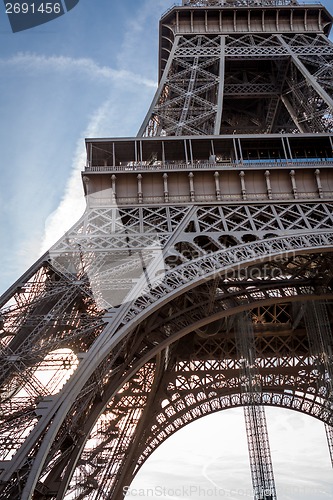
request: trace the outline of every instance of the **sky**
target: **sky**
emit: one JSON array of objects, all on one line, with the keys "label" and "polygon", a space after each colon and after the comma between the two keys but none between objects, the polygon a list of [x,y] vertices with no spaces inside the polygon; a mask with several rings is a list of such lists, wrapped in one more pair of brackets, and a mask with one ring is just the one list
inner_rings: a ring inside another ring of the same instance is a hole
[{"label": "sky", "polygon": [[[65,15],[49,23],[22,32],[12,33],[4,8],[0,9],[0,207],[0,256],[2,264],[0,275],[0,295],[79,218],[85,207],[80,173],[85,163],[84,137],[136,136],[157,86],[158,22],[161,14],[173,4],[174,0],[80,0],[77,6]],[[127,496],[134,499],[142,489],[161,487],[154,491],[155,498],[178,499],[179,487],[195,486],[197,490],[184,490],[181,497],[193,500],[204,497],[217,498],[213,488],[219,489],[218,498],[235,499],[252,498],[242,410],[236,409],[218,413],[197,421],[174,435],[157,450],[141,469]],[[313,419],[286,410],[268,409],[267,414],[279,500],[321,500],[333,498],[333,477],[323,425]],[[333,11],[333,0],[325,0],[324,4]],[[205,487],[206,495],[197,489]],[[152,497],[145,491],[145,497]]]}]

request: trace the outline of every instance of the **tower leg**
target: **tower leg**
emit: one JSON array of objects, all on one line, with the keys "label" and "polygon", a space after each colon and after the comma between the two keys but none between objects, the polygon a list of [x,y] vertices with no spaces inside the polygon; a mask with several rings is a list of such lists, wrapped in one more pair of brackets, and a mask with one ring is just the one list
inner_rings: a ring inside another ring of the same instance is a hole
[{"label": "tower leg", "polygon": [[326,424],[325,427],[327,439],[332,466],[333,468],[333,428],[330,426]]},{"label": "tower leg", "polygon": [[246,314],[239,314],[237,317],[235,334],[237,347],[242,364],[243,377],[243,389],[246,404],[244,411],[247,439],[249,454],[254,500],[276,500],[276,493],[267,426],[264,408],[260,403],[262,398],[262,391],[259,374],[256,367],[255,352],[255,341],[253,327],[250,317]]},{"label": "tower leg", "polygon": [[[313,301],[306,305],[305,314],[305,323],[310,347],[310,351],[314,357],[318,370],[318,385],[327,393],[328,411],[333,411],[331,410],[333,399],[333,369],[332,365],[333,359],[332,352],[333,338],[325,303],[318,303]],[[333,467],[333,428],[326,423],[325,427],[328,444],[332,465]]]}]

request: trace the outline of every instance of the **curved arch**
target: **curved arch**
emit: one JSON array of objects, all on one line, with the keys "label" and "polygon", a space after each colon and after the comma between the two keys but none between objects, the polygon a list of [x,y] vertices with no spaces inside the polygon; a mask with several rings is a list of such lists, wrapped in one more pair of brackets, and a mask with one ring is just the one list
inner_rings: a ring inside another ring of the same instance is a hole
[{"label": "curved arch", "polygon": [[219,274],[242,269],[247,266],[269,262],[275,258],[289,257],[310,253],[330,252],[333,245],[333,232],[320,232],[316,233],[303,233],[296,236],[289,236],[257,241],[220,250],[197,258],[178,266],[174,269],[167,271],[162,279],[157,279],[155,283],[151,283],[142,288],[141,282],[136,286],[141,291],[138,295],[134,289],[128,298],[136,297],[127,312],[122,323],[123,324],[135,319],[141,319],[148,313],[147,308],[153,305],[159,306],[169,299],[181,294],[188,289],[199,285],[205,281],[212,279]]},{"label": "curved arch", "polygon": [[[146,421],[148,425],[146,435],[150,438],[145,443],[136,441],[140,453],[135,456],[136,469],[130,477],[125,475],[119,480],[123,479],[120,484],[109,484],[110,488],[116,487],[119,492],[124,485],[129,484],[140,468],[155,449],[159,446],[170,436],[189,423],[208,414],[226,409],[247,405],[249,396],[238,392],[236,380],[233,388],[230,392],[218,396],[211,381],[198,390],[196,399],[191,394],[167,404],[162,409],[160,405],[160,414],[156,414],[156,420],[160,422],[160,428],[154,428],[155,421],[151,424],[150,420]],[[313,416],[326,423],[332,423],[332,414],[325,406],[325,401],[314,401],[311,393],[301,392],[291,383],[284,388],[290,390],[289,394],[274,388],[272,381],[270,386],[265,387],[259,404],[291,409]],[[102,482],[106,489],[110,477]],[[125,398],[131,392],[130,388],[124,396]],[[174,409],[173,414],[168,413],[169,409]],[[163,415],[167,415],[163,422],[161,418]],[[155,405],[153,413],[157,411]],[[311,389],[311,380],[308,385]],[[108,432],[106,427],[103,432]],[[146,447],[142,450],[143,443]],[[96,460],[96,453],[93,458]]]},{"label": "curved arch", "polygon": [[[207,412],[205,408],[200,408],[200,406],[193,408],[191,414],[187,419],[185,415],[183,415],[183,423],[177,427],[174,427],[173,431],[165,434],[161,440],[140,456],[133,475],[132,480],[139,471],[143,465],[157,448],[163,444],[169,437],[191,423],[208,415],[226,410],[236,408],[247,406],[247,401],[242,401],[238,394],[234,394],[223,400],[223,403],[212,406],[211,411]],[[267,392],[262,395],[261,405],[265,407],[272,407],[291,410],[315,418],[320,421],[332,425],[332,418],[328,419],[323,417],[321,412],[324,408],[324,404],[318,407],[318,414],[314,414],[310,409],[312,406],[310,400],[307,405],[303,403],[301,396],[290,397],[289,402],[282,394],[276,393],[269,393]]]},{"label": "curved arch", "polygon": [[[165,427],[161,426],[152,431],[150,426],[147,434],[151,436],[151,442],[145,441],[145,451],[135,458],[138,465],[137,471],[151,453],[170,435],[184,425],[205,414],[228,407],[241,406],[246,404],[246,395],[241,395],[237,387],[237,379],[229,391],[219,396],[212,389],[212,379],[204,390],[210,391],[206,398],[192,398],[192,404],[189,400],[182,408],[178,407],[173,413],[174,417],[169,415],[164,419]],[[312,385],[316,383],[315,375],[311,376],[311,367],[306,365],[308,380],[308,390],[303,389],[302,394],[296,392],[304,383],[304,373],[301,374],[302,383],[299,376],[298,382],[286,373],[284,383],[281,379],[283,370],[279,370],[274,379],[266,377],[262,400],[262,404],[268,404],[288,408],[292,408],[304,413],[312,415],[325,422],[332,422],[332,416],[325,406],[325,398],[323,394],[313,399]],[[193,331],[220,318],[233,314],[238,311],[252,308],[257,303],[253,302],[240,304],[228,310],[221,308],[220,312],[209,317],[205,316],[200,319],[196,316],[190,317],[188,325],[181,330],[168,337],[143,357],[142,361],[148,362],[153,356],[170,346]],[[296,295],[289,297],[283,295],[264,300],[256,295],[258,290],[253,290],[253,295],[261,305],[290,301],[299,301],[300,297]],[[308,295],[301,296],[302,300],[322,299],[321,295]],[[142,363],[133,366],[132,374],[126,373],[126,381],[130,382],[129,376],[134,376],[134,372],[141,367]],[[160,418],[163,418],[163,414],[177,401],[159,409]],[[183,320],[177,316],[177,324],[183,325]],[[277,282],[276,287],[281,291],[281,284]],[[240,290],[238,295],[242,296],[244,291]],[[304,363],[300,368],[300,373],[304,368]],[[188,311],[183,311],[184,315],[188,315]],[[190,321],[196,318],[196,324]],[[192,308],[197,310],[198,304]],[[124,381],[117,387],[123,386]],[[109,390],[105,390],[106,397]],[[326,299],[332,296],[327,294]],[[154,412],[158,410],[155,405]],[[103,408],[107,404],[106,399]],[[114,385],[112,389],[116,391]],[[103,411],[101,406],[99,411]],[[166,433],[165,428],[169,429]],[[146,331],[147,336],[150,333]]]},{"label": "curved arch", "polygon": [[[234,292],[232,296],[233,300],[232,304],[228,304],[229,297],[221,298],[220,310],[207,315],[202,310],[199,318],[198,311],[199,304],[194,304],[192,308],[184,310],[180,310],[179,314],[175,313],[175,318],[180,329],[173,331],[171,335],[167,335],[162,339],[160,338],[158,344],[151,344],[149,349],[141,352],[141,356],[116,381],[110,380],[108,384],[104,389],[104,399],[100,406],[94,408],[95,414],[94,421],[96,421],[114,395],[138,372],[138,370],[172,344],[186,336],[194,330],[197,331],[211,324],[240,312],[250,310],[255,306],[260,305],[265,306],[282,303],[287,301],[292,302],[297,302],[301,299],[303,303],[310,300],[320,300],[324,297],[322,288],[319,294],[310,286],[301,282],[297,285],[293,284],[293,288],[286,282],[283,287],[279,281],[274,284],[267,285],[265,290],[259,287],[253,287],[248,291],[240,286],[238,293]],[[325,289],[325,300],[333,299],[333,290]],[[167,329],[170,318],[168,318],[163,322],[160,323],[156,326]],[[144,327],[144,335],[149,339],[150,330]],[[243,300],[246,294],[246,302]]]},{"label": "curved arch", "polygon": [[[177,408],[175,412],[172,402],[161,411],[159,418],[167,415],[164,421],[164,426],[162,425],[153,429],[154,433],[147,444],[145,449],[138,458],[135,474],[155,449],[159,446],[170,436],[189,423],[208,414],[214,413],[222,410],[249,405],[250,399],[248,394],[241,394],[237,391],[218,397],[217,393],[213,389],[209,388],[208,398],[204,398],[204,390],[199,393],[202,399],[189,401],[187,405],[183,405],[184,401],[187,403],[186,398],[175,404]],[[264,406],[269,406],[290,409],[312,416],[325,423],[332,426],[333,420],[333,416],[331,411],[327,407],[328,399],[320,401],[313,401],[311,398],[312,394],[304,392],[296,394],[295,386],[291,385],[287,389],[289,394],[277,390],[272,387],[271,391],[267,388],[263,387],[263,392],[260,401],[257,403]]]},{"label": "curved arch", "polygon": [[[68,391],[77,397],[86,382],[101,362],[119,342],[123,341],[130,331],[156,310],[188,290],[231,270],[243,268],[251,264],[270,261],[275,257],[302,255],[309,253],[323,253],[332,251],[333,233],[329,233],[304,234],[283,237],[251,243],[218,251],[182,265],[166,273],[163,279],[156,282],[154,288],[148,286],[142,290],[141,296],[125,304],[115,311],[111,311],[105,316],[106,326],[104,330],[94,343],[68,384]],[[26,487],[26,491],[32,491],[40,473],[47,454],[63,421],[70,410],[73,399],[69,400],[65,391],[58,399],[53,401],[37,425],[31,443],[27,440],[26,446],[22,446],[23,456],[27,455],[26,450],[44,430],[51,423],[40,447]],[[134,298],[137,290],[133,290]],[[139,282],[137,287],[142,286]],[[294,294],[290,291],[289,296]],[[17,461],[21,460],[18,455]]]}]

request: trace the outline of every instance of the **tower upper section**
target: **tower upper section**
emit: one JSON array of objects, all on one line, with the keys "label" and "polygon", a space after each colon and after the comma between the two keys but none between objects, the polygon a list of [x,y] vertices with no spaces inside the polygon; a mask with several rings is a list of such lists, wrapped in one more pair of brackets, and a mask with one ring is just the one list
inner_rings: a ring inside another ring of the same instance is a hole
[{"label": "tower upper section", "polygon": [[[138,136],[132,139],[95,139],[87,141],[86,189],[90,202],[99,206],[117,201],[120,205],[135,203],[169,203],[219,201],[234,202],[297,198],[322,197],[324,192],[331,192],[333,136],[333,46],[327,37],[333,19],[323,6],[291,4],[283,1],[259,3],[254,1],[221,3],[205,0],[184,0],[183,5],[173,7],[163,15],[160,24],[160,79],[158,88]],[[114,197],[110,196],[110,175]]]},{"label": "tower upper section", "polygon": [[159,88],[138,135],[148,136],[161,135],[203,135],[273,133],[287,132],[292,133],[331,132],[333,128],[333,46],[328,37],[333,19],[325,7],[320,4],[299,4],[294,0],[183,0],[182,5],[172,7],[161,18],[160,27]]},{"label": "tower upper section", "polygon": [[160,22],[160,77],[167,62],[175,36],[182,34],[197,33],[222,34],[226,36],[238,33],[268,34],[279,33],[320,33],[328,36],[332,27],[333,19],[331,15],[322,4],[305,4],[299,5],[296,0],[183,0],[183,6],[174,6],[163,15]]}]

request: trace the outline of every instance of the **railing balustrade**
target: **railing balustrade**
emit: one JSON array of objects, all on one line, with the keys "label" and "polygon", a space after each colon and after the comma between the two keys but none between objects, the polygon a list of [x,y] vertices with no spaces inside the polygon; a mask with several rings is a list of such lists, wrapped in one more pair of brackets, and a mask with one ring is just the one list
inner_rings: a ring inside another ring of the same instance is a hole
[{"label": "railing balustrade", "polygon": [[333,158],[319,159],[305,158],[303,159],[288,159],[284,160],[280,159],[250,160],[245,160],[236,162],[220,162],[200,161],[187,163],[182,161],[168,162],[158,162],[151,164],[143,162],[130,162],[125,165],[120,165],[112,166],[108,165],[104,166],[89,166],[85,167],[85,172],[101,172],[99,173],[120,172],[151,171],[149,172],[188,170],[217,170],[227,168],[261,168],[265,169],[278,168],[304,168],[305,166],[314,168],[321,167],[333,167]]}]

